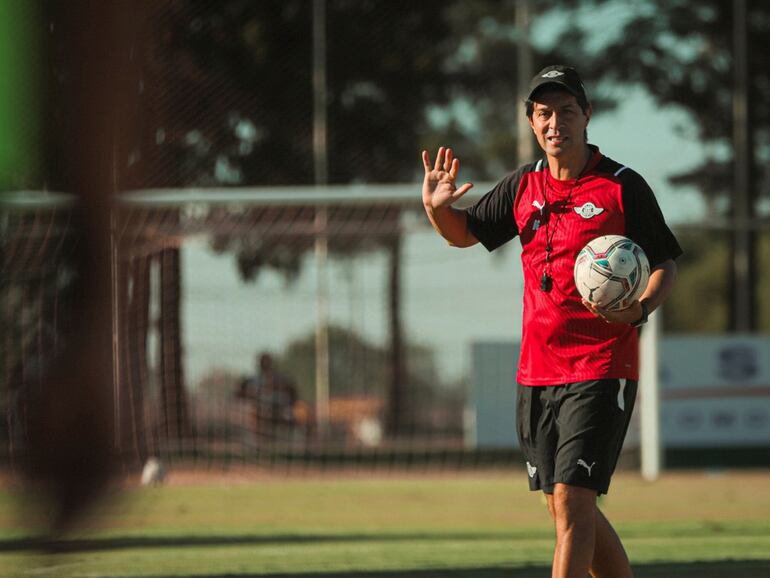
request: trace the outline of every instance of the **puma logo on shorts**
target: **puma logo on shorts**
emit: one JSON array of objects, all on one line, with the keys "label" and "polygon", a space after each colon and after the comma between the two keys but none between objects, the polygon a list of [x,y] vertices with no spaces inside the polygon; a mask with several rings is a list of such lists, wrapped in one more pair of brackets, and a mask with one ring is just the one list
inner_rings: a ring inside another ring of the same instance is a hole
[{"label": "puma logo on shorts", "polygon": [[582,458],[577,460],[577,465],[582,466],[588,471],[589,478],[591,475],[591,471],[594,466],[596,463],[595,461],[589,466],[586,461],[585,462]]}]

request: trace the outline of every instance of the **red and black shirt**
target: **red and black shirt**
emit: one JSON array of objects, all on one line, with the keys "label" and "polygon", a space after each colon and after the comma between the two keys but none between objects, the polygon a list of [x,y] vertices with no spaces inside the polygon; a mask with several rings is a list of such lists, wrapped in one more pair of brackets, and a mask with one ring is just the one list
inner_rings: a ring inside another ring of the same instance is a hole
[{"label": "red and black shirt", "polygon": [[[627,236],[641,246],[649,259],[651,268],[682,253],[680,246],[665,221],[652,190],[638,173],[602,155],[597,147],[591,145],[593,155],[579,179],[559,180],[552,177],[545,159],[523,166],[504,179],[466,211],[469,230],[490,252],[517,236],[521,240],[524,283],[522,340],[517,381],[524,386],[555,385],[581,381],[610,378],[638,379],[638,331],[629,325],[605,322],[593,315],[583,306],[573,278],[573,267],[578,252],[590,241],[599,236],[615,234]],[[550,291],[541,290],[547,244],[551,247],[549,262]]]}]

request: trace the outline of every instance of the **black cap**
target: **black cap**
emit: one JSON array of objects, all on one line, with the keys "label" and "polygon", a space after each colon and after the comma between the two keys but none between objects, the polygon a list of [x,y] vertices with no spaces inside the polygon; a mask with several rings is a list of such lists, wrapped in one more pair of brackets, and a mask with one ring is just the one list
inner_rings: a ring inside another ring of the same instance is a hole
[{"label": "black cap", "polygon": [[583,84],[577,72],[574,68],[562,65],[551,65],[538,72],[530,83],[530,90],[528,100],[533,100],[533,96],[537,90],[546,85],[554,85],[559,86],[567,90],[577,98],[581,98],[588,101]]}]

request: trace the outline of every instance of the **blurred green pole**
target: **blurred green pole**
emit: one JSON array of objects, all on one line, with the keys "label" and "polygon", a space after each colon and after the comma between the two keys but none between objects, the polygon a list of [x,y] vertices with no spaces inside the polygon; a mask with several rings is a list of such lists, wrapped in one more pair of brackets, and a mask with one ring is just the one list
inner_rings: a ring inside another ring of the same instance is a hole
[{"label": "blurred green pole", "polygon": [[0,191],[14,190],[40,187],[39,177],[42,164],[40,140],[41,112],[40,77],[42,56],[41,51],[42,34],[40,4],[37,0],[0,0]]}]

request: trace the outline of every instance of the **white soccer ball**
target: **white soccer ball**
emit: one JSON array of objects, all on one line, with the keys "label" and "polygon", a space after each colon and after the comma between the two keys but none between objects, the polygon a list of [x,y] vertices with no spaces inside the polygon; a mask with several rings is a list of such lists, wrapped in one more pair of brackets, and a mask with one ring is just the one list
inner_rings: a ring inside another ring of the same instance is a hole
[{"label": "white soccer ball", "polygon": [[587,301],[603,309],[614,311],[625,309],[641,296],[647,285],[650,273],[649,262],[643,250],[632,240],[620,235],[606,235],[592,240],[578,253],[574,268],[574,279],[580,295]]}]

